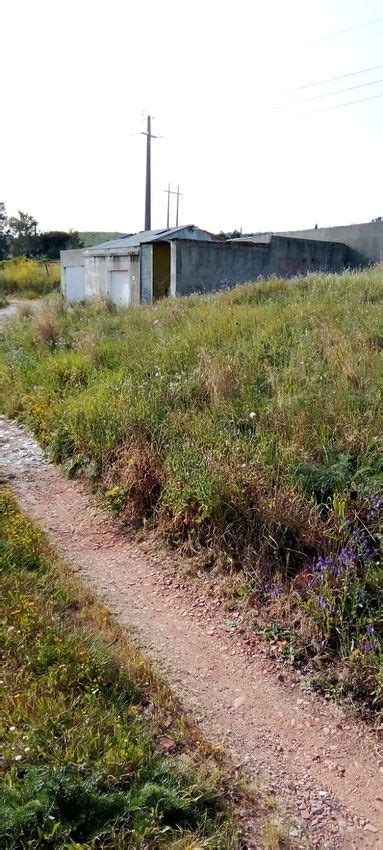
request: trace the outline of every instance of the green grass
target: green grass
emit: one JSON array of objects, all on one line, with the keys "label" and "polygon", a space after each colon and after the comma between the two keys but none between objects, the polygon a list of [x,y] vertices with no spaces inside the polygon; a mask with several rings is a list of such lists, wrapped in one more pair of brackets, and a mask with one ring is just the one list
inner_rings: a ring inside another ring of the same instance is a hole
[{"label": "green grass", "polygon": [[361,609],[342,596],[342,580],[324,571],[326,601],[332,616],[323,618],[314,564],[319,555],[338,554],[354,530],[367,528],[373,567],[353,549],[354,566],[347,565],[350,592],[364,592],[366,581],[373,589],[374,628],[377,632],[379,581],[370,579],[377,562],[377,518],[367,519],[382,480],[381,428],[382,297],[383,270],[378,267],[365,271],[250,284],[213,296],[172,300],[120,311],[101,304],[50,312],[45,321],[22,320],[7,329],[0,345],[4,412],[25,422],[69,475],[82,474],[103,491],[110,506],[129,522],[155,524],[172,544],[206,557],[206,564],[219,563],[224,574],[236,577],[247,598],[259,597],[263,611],[276,606],[274,584],[278,589],[278,619],[296,619],[310,655],[339,655],[353,671],[350,681],[367,682],[365,697],[376,706],[378,676],[375,651],[372,676],[355,675],[359,651],[365,664],[363,631],[368,625],[369,604]]},{"label": "green grass", "polygon": [[18,257],[13,259],[0,261],[0,290],[6,294],[16,297],[33,298],[40,297],[59,289],[60,279],[60,264],[57,262],[46,261],[46,262],[30,259],[23,257]]},{"label": "green grass", "polygon": [[85,248],[91,247],[98,244],[115,239],[121,238],[126,234],[118,232],[80,232],[79,237]]},{"label": "green grass", "polygon": [[[3,657],[1,683],[0,847],[9,850],[25,848],[163,848],[235,848],[238,843],[221,787],[219,767],[202,768],[204,758],[212,762],[211,751],[193,747],[193,737],[166,687],[156,678],[148,664],[128,645],[107,612],[68,575],[49,549],[40,531],[21,514],[9,492],[0,490],[0,563],[3,591],[3,611],[0,632]],[[160,747],[165,724],[166,740],[173,744],[167,756]],[[181,764],[181,754],[188,766]]]}]

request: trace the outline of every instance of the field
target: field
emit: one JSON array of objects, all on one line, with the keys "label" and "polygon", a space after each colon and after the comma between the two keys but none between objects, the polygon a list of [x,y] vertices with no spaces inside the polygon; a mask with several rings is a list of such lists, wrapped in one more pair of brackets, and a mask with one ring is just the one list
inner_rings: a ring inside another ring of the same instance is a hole
[{"label": "field", "polygon": [[253,626],[280,648],[283,658],[310,667],[313,685],[334,695],[345,694],[378,710],[382,703],[382,602],[378,536],[381,507],[381,432],[382,268],[366,271],[251,284],[213,296],[164,301],[118,312],[110,305],[64,308],[58,301],[47,303],[37,318],[25,318],[8,327],[0,344],[4,412],[25,422],[69,475],[82,475],[102,491],[110,507],[130,524],[156,527],[170,544],[181,546],[201,567],[226,580],[225,592],[232,602],[260,612]]},{"label": "field", "polygon": [[48,261],[46,262],[25,258],[27,257],[18,257],[13,259],[0,261],[0,299],[6,295],[10,295],[14,297],[35,298],[46,295],[58,289],[60,281],[60,263]]},{"label": "field", "polygon": [[118,629],[105,609],[71,577],[49,548],[40,531],[20,513],[12,496],[5,490],[0,491],[0,566],[3,590],[3,612],[0,630],[4,656],[1,687],[0,846],[6,850],[21,848],[141,848],[233,848],[239,846],[220,772],[211,750],[201,741],[195,742],[193,735],[166,687]]}]

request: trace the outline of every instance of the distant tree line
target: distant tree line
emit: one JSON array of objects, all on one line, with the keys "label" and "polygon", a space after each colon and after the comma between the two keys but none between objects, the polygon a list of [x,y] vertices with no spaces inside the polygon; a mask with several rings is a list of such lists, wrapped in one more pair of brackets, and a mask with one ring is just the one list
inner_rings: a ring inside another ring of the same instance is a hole
[{"label": "distant tree line", "polygon": [[0,201],[0,259],[6,259],[10,257],[25,256],[32,258],[48,259],[53,260],[59,259],[60,251],[73,248],[82,248],[83,244],[80,239],[78,231],[58,231],[38,232],[38,221],[30,214],[18,210],[18,216],[7,217],[5,203]]}]

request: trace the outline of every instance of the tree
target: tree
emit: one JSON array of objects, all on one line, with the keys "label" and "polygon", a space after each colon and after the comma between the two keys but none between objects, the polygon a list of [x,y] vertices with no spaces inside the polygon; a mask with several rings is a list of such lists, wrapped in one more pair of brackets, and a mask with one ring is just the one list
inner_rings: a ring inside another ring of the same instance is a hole
[{"label": "tree", "polygon": [[82,248],[83,244],[79,237],[79,232],[70,230],[69,232],[59,231],[52,231],[40,233],[37,238],[38,242],[36,246],[38,255],[45,258],[53,260],[59,259],[60,255],[60,251],[75,248]]},{"label": "tree", "polygon": [[7,229],[7,217],[5,203],[0,201],[0,260],[5,259],[8,255],[8,242],[6,233]]},{"label": "tree", "polygon": [[16,256],[26,255],[27,256],[32,256],[36,253],[37,227],[37,220],[31,215],[18,210],[18,217],[11,217],[8,221],[8,225],[13,238],[12,249],[12,253]]}]

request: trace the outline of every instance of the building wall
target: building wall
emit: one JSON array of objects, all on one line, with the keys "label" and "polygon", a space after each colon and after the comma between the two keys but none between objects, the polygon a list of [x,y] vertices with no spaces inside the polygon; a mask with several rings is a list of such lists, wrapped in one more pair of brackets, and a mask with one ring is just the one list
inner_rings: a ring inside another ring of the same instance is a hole
[{"label": "building wall", "polygon": [[253,280],[259,275],[267,274],[269,259],[269,246],[234,244],[215,242],[192,242],[177,240],[172,251],[172,277],[174,273],[174,256],[175,258],[176,294],[188,295],[194,293],[201,293],[217,290],[231,286],[237,283]]},{"label": "building wall", "polygon": [[271,235],[268,275],[275,274],[285,276],[290,276],[298,274],[306,274],[313,271],[327,271],[334,272],[339,271],[349,264],[349,250],[345,245],[336,242],[316,241],[310,239]]},{"label": "building wall", "polygon": [[104,297],[108,297],[109,293],[110,272],[117,271],[127,271],[130,275],[131,299],[131,304],[139,304],[140,298],[139,259],[138,254],[134,255],[122,255],[86,256],[84,261],[85,263],[85,300],[94,300]]},{"label": "building wall", "polygon": [[352,225],[338,226],[326,228],[321,228],[299,231],[293,231],[278,235],[296,237],[301,237],[316,240],[342,242],[351,249],[349,257],[351,264],[356,266],[371,263],[381,262],[383,259],[383,221],[377,221]]},{"label": "building wall", "polygon": [[150,304],[152,303],[153,297],[153,244],[143,244],[140,251],[141,255],[140,269],[141,287],[141,300]]},{"label": "building wall", "polygon": [[260,277],[266,278],[271,275],[291,276],[316,271],[339,271],[347,265],[349,252],[346,246],[337,243],[317,242],[310,240],[272,236],[268,242],[254,243],[249,241],[228,243],[194,243],[178,240],[172,244],[171,257],[172,255],[171,293],[186,295],[196,292],[207,292],[233,286],[238,283],[253,281]]},{"label": "building wall", "polygon": [[69,250],[60,251],[61,275],[61,291],[65,298],[66,296],[66,269],[76,267],[80,268],[84,266],[84,256],[83,249],[71,249]]}]

